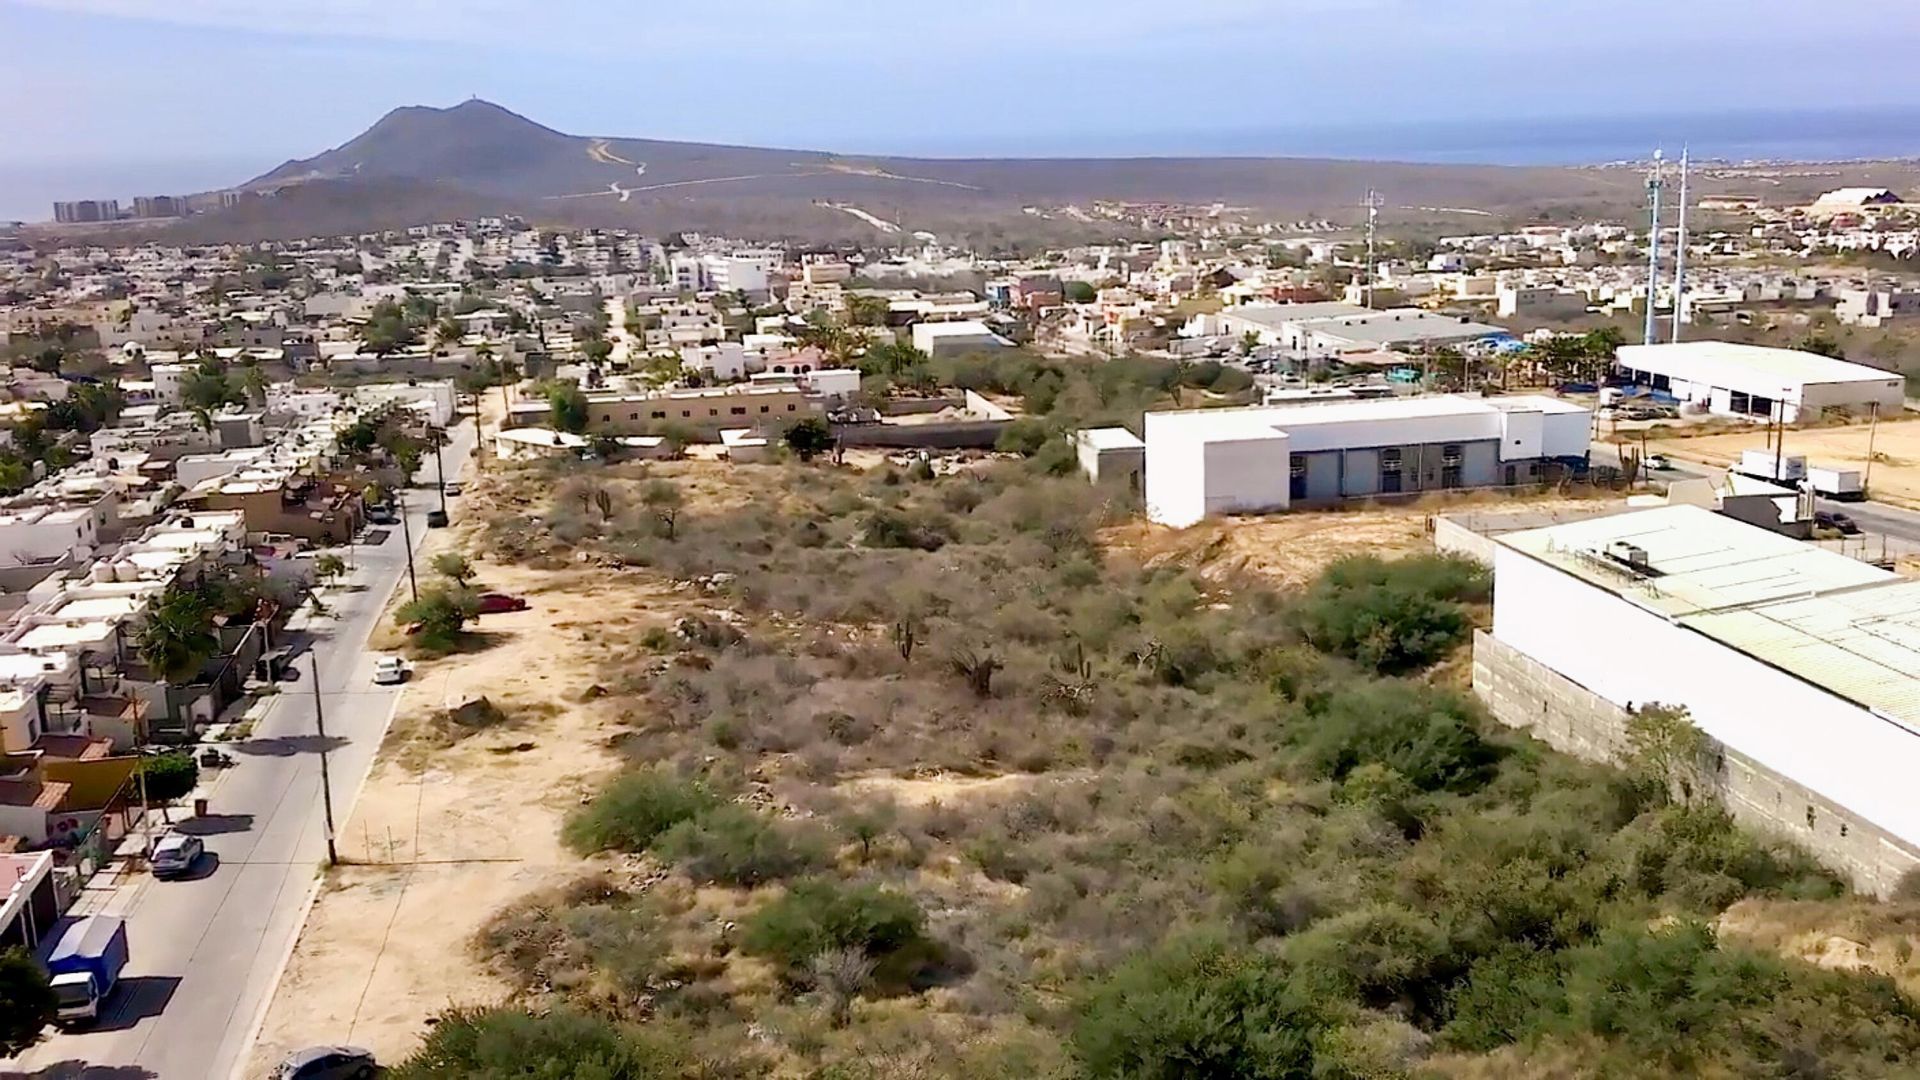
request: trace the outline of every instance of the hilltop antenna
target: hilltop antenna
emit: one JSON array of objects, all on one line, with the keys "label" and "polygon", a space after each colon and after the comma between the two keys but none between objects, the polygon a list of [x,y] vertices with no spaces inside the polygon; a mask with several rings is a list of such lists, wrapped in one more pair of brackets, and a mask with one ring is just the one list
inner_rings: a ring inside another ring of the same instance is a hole
[{"label": "hilltop antenna", "polygon": [[1651,212],[1650,217],[1648,279],[1646,294],[1646,308],[1643,335],[1643,344],[1652,344],[1655,340],[1656,303],[1657,291],[1659,222],[1661,203],[1661,192],[1664,184],[1663,169],[1663,150],[1655,149],[1647,183]]},{"label": "hilltop antenna", "polygon": [[1687,240],[1689,149],[1684,143],[1680,169],[1680,178],[1677,239],[1675,253],[1675,269],[1674,286],[1675,294],[1671,341],[1676,343],[1680,341],[1684,293],[1684,278]]},{"label": "hilltop antenna", "polygon": [[1383,204],[1377,192],[1371,188],[1367,191],[1363,206],[1366,211],[1366,259],[1363,300],[1363,306],[1372,310],[1375,272],[1375,259],[1376,225],[1379,211]]}]

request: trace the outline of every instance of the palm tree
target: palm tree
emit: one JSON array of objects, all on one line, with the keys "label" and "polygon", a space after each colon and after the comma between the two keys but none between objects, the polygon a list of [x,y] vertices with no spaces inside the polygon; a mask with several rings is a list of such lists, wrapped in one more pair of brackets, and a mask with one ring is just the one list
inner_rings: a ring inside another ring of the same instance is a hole
[{"label": "palm tree", "polygon": [[218,649],[218,639],[213,630],[211,612],[203,598],[196,592],[176,586],[170,588],[149,612],[139,636],[137,648],[141,658],[153,672],[169,683],[180,683],[192,677]]},{"label": "palm tree", "polygon": [[510,387],[518,381],[521,371],[518,365],[512,358],[500,360],[500,387],[503,406],[503,414],[500,427],[504,430],[510,425]]},{"label": "palm tree", "polygon": [[264,406],[269,381],[262,367],[258,363],[245,365],[239,377],[239,387],[246,395],[250,403],[257,407]]},{"label": "palm tree", "polygon": [[197,426],[205,432],[210,435],[214,432],[214,421],[211,411],[203,406],[195,406],[190,410],[193,415]]}]

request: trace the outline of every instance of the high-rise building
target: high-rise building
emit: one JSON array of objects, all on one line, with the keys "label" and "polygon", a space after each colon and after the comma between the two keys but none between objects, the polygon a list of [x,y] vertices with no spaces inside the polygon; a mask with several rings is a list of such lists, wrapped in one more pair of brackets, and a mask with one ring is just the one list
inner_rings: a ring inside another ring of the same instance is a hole
[{"label": "high-rise building", "polygon": [[183,197],[170,195],[158,195],[156,196],[135,196],[133,203],[133,215],[138,218],[160,218],[182,216],[186,213],[186,202]]},{"label": "high-rise building", "polygon": [[117,220],[120,212],[118,201],[113,199],[103,200],[88,200],[54,202],[55,220],[61,223],[79,223]]}]

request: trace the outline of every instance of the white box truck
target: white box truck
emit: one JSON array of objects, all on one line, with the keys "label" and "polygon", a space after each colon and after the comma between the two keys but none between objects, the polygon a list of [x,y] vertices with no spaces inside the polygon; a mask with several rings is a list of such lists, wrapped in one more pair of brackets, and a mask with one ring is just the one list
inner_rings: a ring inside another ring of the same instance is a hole
[{"label": "white box truck", "polygon": [[1803,455],[1776,455],[1775,450],[1744,450],[1733,471],[1755,478],[1789,486],[1796,486],[1806,478],[1807,464]]},{"label": "white box truck", "polygon": [[1866,498],[1861,470],[1820,465],[1810,465],[1806,471],[1806,482],[1818,494],[1827,498],[1844,501],[1857,501]]}]

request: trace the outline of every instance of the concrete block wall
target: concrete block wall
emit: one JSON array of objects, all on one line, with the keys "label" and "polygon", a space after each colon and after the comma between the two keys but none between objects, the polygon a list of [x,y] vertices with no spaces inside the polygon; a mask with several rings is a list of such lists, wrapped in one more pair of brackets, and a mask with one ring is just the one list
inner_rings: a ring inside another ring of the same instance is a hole
[{"label": "concrete block wall", "polygon": [[[1703,769],[1710,790],[1737,823],[1752,830],[1791,840],[1865,893],[1887,897],[1905,874],[1920,867],[1920,848],[1907,844],[1843,807],[1722,744],[1710,743]],[[1628,712],[1483,631],[1475,631],[1473,651],[1473,688],[1496,720],[1529,733],[1559,751],[1602,763],[1618,763],[1625,748]]]}]

